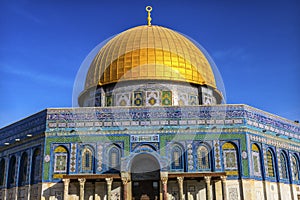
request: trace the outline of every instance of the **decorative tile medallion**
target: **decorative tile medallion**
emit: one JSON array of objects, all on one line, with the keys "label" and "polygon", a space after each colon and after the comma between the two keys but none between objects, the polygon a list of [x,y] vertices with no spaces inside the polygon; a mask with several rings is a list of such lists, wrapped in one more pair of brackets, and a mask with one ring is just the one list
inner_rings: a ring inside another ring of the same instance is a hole
[{"label": "decorative tile medallion", "polygon": [[159,92],[157,91],[147,91],[146,94],[146,106],[159,106],[160,104],[160,99]]},{"label": "decorative tile medallion", "polygon": [[143,92],[134,92],[133,105],[136,106],[142,106],[143,104]]},{"label": "decorative tile medallion", "polygon": [[162,91],[162,105],[172,105],[172,92],[170,91]]},{"label": "decorative tile medallion", "polygon": [[188,105],[188,94],[186,93],[179,93],[178,105],[181,106]]},{"label": "decorative tile medallion", "polygon": [[130,93],[124,93],[120,94],[116,94],[116,98],[115,103],[116,101],[116,106],[130,106],[131,104],[131,100],[130,95],[131,97]]},{"label": "decorative tile medallion", "polygon": [[189,95],[189,105],[198,105],[199,104],[198,99],[199,98],[195,95]]}]

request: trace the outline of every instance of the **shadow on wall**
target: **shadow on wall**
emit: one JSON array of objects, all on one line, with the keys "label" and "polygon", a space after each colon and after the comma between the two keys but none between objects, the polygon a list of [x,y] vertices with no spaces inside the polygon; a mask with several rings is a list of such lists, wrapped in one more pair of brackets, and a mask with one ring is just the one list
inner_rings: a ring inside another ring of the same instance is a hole
[{"label": "shadow on wall", "polygon": [[[90,181],[92,180],[86,180],[84,188],[84,199],[106,199],[107,197],[107,184],[105,180],[96,180]],[[49,183],[49,187],[48,188],[44,190],[43,195],[41,199],[44,200],[63,200],[64,198],[64,185],[63,181],[58,183]],[[71,180],[69,185],[69,189],[68,198],[70,200],[78,200],[80,195],[80,188],[79,181],[77,180]],[[121,182],[115,181],[114,181],[112,185],[112,192],[111,190],[112,199],[121,199]]]}]

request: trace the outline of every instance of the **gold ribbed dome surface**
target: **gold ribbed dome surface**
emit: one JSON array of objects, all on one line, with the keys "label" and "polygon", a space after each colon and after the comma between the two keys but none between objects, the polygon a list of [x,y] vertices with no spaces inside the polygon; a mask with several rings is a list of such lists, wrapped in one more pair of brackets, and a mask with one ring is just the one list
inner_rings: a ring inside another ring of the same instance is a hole
[{"label": "gold ribbed dome surface", "polygon": [[125,31],[117,35],[105,44],[96,55],[89,68],[85,84],[85,89],[99,85],[104,85],[121,81],[138,80],[164,80],[179,81],[204,85],[208,85],[216,89],[215,79],[210,65],[205,56],[194,43],[182,35],[170,29],[159,26],[138,26]]}]

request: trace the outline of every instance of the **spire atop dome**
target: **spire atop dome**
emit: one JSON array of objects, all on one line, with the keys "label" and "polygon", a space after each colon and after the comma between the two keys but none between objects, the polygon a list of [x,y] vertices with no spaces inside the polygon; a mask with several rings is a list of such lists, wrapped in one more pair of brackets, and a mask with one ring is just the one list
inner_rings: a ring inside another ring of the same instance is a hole
[{"label": "spire atop dome", "polygon": [[146,10],[148,13],[147,22],[148,20],[148,26],[151,26],[151,19],[152,21],[151,15],[152,7],[151,6],[148,6],[147,5]]}]

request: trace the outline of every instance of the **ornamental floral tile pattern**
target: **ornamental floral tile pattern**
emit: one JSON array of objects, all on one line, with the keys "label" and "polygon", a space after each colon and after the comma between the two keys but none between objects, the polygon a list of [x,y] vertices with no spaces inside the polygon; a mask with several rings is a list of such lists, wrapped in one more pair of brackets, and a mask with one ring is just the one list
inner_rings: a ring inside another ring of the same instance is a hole
[{"label": "ornamental floral tile pattern", "polygon": [[266,149],[266,145],[264,145],[262,146],[263,154],[263,158],[266,175],[268,172],[268,165],[267,156]]},{"label": "ornamental floral tile pattern", "polygon": [[116,95],[116,101],[115,99],[116,105],[117,106],[130,106],[131,104],[131,94],[129,93],[124,93],[120,94],[116,94],[115,97]]},{"label": "ornamental floral tile pattern", "polygon": [[77,149],[77,145],[76,143],[72,143],[71,145],[70,160],[70,172],[76,172],[76,161]]},{"label": "ornamental floral tile pattern", "polygon": [[277,159],[278,171],[281,177],[282,173],[282,168],[280,160],[281,156],[280,155],[280,149],[278,148],[276,148],[276,157],[273,159]]},{"label": "ornamental floral tile pattern", "polygon": [[187,146],[188,160],[188,168],[189,170],[193,170],[194,168],[194,160],[193,151],[193,147],[192,143],[189,143]]},{"label": "ornamental floral tile pattern", "polygon": [[179,106],[188,105],[188,94],[186,93],[179,93],[178,104]]},{"label": "ornamental floral tile pattern", "polygon": [[189,101],[188,105],[198,105],[199,104],[198,99],[199,98],[195,95],[189,95]]},{"label": "ornamental floral tile pattern", "polygon": [[212,97],[205,94],[203,94],[203,95],[202,99],[203,97],[202,101],[203,105],[211,105],[213,100],[212,101]]},{"label": "ornamental floral tile pattern", "polygon": [[228,188],[228,192],[229,194],[228,195],[230,200],[238,200],[239,199],[238,194],[238,189],[236,188]]},{"label": "ornamental floral tile pattern", "polygon": [[97,143],[97,171],[102,171],[102,164],[103,154],[102,156],[103,150],[103,146],[100,142],[98,145]]},{"label": "ornamental floral tile pattern", "polygon": [[[183,108],[172,107],[166,108],[155,107],[150,113],[148,112],[149,108],[136,108],[128,110],[127,108],[90,108],[92,112],[88,112],[89,108],[82,109],[57,109],[53,110],[49,109],[47,111],[47,124],[48,128],[57,128],[59,125],[52,122],[60,120],[65,122],[79,120],[83,121],[102,120],[108,121],[111,120],[120,120],[127,118],[128,114],[134,119],[138,119],[142,120],[150,114],[155,114],[155,116],[160,116],[167,119],[179,119],[183,118],[184,113],[189,113],[189,118],[206,119],[210,119],[213,117],[217,118],[217,117],[229,119],[234,119],[243,118],[242,122],[246,120],[247,125],[265,129],[272,130],[280,135],[288,136],[300,139],[300,130],[299,126],[265,113],[256,110],[250,107],[242,105],[225,105],[223,106],[199,106]],[[155,95],[150,92],[148,95],[148,100],[158,97],[158,91]],[[5,129],[5,135],[7,135],[7,131],[11,131]],[[152,103],[159,102],[151,100]]]},{"label": "ornamental floral tile pattern", "polygon": [[217,169],[221,169],[221,164],[220,149],[220,145],[218,140],[214,140],[213,142],[215,153],[215,157],[214,155],[215,159],[215,168]]},{"label": "ornamental floral tile pattern", "polygon": [[146,91],[146,106],[159,106],[160,104],[160,96],[158,91]]}]

